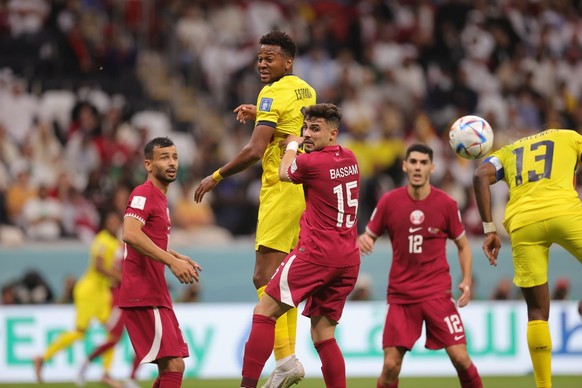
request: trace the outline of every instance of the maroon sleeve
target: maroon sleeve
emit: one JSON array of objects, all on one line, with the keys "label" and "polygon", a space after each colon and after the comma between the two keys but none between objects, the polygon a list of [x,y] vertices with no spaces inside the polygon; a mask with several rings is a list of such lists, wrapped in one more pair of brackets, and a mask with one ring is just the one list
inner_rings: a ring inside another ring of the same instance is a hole
[{"label": "maroon sleeve", "polygon": [[152,207],[153,198],[150,194],[147,186],[141,185],[135,188],[130,195],[127,206],[125,212],[124,217],[132,217],[140,220],[144,225],[151,211]]},{"label": "maroon sleeve", "polygon": [[369,233],[376,237],[379,237],[383,235],[386,229],[387,224],[388,207],[387,209],[388,199],[388,194],[384,194],[381,198],[376,206],[368,223],[366,228]]}]

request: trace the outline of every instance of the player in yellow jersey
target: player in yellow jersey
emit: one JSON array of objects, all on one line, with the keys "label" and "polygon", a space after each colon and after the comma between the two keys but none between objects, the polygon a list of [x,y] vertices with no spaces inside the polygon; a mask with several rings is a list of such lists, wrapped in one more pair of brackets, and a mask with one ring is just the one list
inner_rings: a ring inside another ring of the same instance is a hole
[{"label": "player in yellow jersey", "polygon": [[[76,312],[76,318],[75,329],[64,333],[51,343],[43,355],[34,358],[33,360],[37,381],[42,382],[42,369],[45,362],[49,360],[58,352],[69,347],[75,342],[83,338],[92,320],[96,319],[104,325],[109,318],[112,306],[112,297],[111,290],[112,282],[120,282],[122,273],[114,265],[117,251],[122,247],[118,235],[121,224],[121,217],[116,211],[108,211],[103,218],[103,227],[95,237],[91,245],[89,263],[86,271],[74,287],[73,296]],[[106,374],[102,383],[115,387],[120,386]],[[112,361],[106,359],[105,363]],[[114,356],[110,352],[109,357]]]},{"label": "player in yellow jersey", "polygon": [[534,371],[536,387],[551,387],[551,353],[552,345],[548,324],[550,301],[547,272],[550,246],[555,243],[561,246],[582,262],[582,205],[574,186],[575,170],[581,161],[582,149],[582,136],[573,130],[550,129],[537,134],[523,138],[498,150],[484,160],[474,173],[474,190],[486,237],[483,244],[483,249],[491,265],[496,265],[501,242],[492,220],[490,185],[502,180],[509,186],[509,200],[506,207],[504,225],[510,237],[515,275],[514,282],[522,290],[528,313],[527,340]]},{"label": "player in yellow jersey", "polygon": [[[254,120],[255,126],[249,142],[238,154],[235,158],[202,180],[195,193],[195,201],[200,202],[205,194],[216,186],[220,180],[245,170],[261,159],[263,169],[255,247],[256,256],[253,279],[259,298],[264,294],[264,290],[269,280],[283,260],[297,243],[299,228],[299,219],[305,207],[303,191],[300,185],[280,181],[278,171],[283,151],[279,143],[290,134],[300,136],[304,118],[302,112],[303,108],[316,103],[316,92],[309,84],[293,74],[293,63],[296,50],[295,44],[288,35],[280,31],[272,31],[260,38],[257,60],[257,65],[263,87],[257,99],[256,105],[246,104],[240,105],[234,110],[239,121]],[[277,365],[264,387],[280,387],[279,381],[287,380],[285,387],[299,382],[304,376],[304,369],[295,356],[295,339],[297,315],[297,309],[294,308],[277,320],[274,350]]]}]

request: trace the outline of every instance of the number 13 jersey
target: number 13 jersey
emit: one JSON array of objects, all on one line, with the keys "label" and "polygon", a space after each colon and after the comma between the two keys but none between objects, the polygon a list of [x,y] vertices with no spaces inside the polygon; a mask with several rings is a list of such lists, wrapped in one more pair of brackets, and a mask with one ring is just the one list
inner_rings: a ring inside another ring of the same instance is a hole
[{"label": "number 13 jersey", "polygon": [[491,163],[496,167],[496,180],[504,180],[509,186],[509,200],[506,207],[504,225],[509,233],[523,226],[558,216],[579,212],[582,205],[575,187],[575,171],[579,163],[582,152],[582,136],[573,130],[549,129],[540,133],[522,138],[511,144],[503,147],[484,160]]}]

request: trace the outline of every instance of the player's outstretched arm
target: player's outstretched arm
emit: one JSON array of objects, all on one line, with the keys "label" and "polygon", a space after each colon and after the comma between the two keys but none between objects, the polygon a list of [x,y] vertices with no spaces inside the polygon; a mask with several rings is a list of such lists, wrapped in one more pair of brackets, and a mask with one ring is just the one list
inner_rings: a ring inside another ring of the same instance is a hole
[{"label": "player's outstretched arm", "polygon": [[196,189],[194,197],[195,202],[200,203],[206,193],[212,190],[223,178],[220,174],[219,169],[215,173],[204,178]]},{"label": "player's outstretched arm", "polygon": [[497,258],[501,244],[501,240],[497,234],[493,223],[491,207],[491,199],[490,186],[497,181],[495,166],[492,163],[484,162],[475,170],[473,180],[475,196],[478,208],[483,224],[486,237],[483,245],[483,249],[491,265],[496,266]]},{"label": "player's outstretched arm", "polygon": [[266,125],[258,125],[254,129],[248,144],[237,154],[233,160],[221,167],[212,174],[204,178],[196,189],[194,196],[195,202],[200,203],[206,193],[213,189],[222,179],[228,176],[234,175],[248,168],[258,162],[262,157],[274,134],[275,129]]}]

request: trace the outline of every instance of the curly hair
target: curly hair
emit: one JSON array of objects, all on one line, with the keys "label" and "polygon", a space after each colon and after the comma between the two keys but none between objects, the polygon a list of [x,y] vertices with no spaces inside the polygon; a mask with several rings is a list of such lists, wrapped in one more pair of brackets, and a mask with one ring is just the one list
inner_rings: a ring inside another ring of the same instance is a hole
[{"label": "curly hair", "polygon": [[284,32],[278,30],[274,30],[261,37],[259,43],[262,45],[270,45],[277,46],[281,47],[282,52],[291,57],[294,58],[296,53],[296,46],[291,37]]}]

